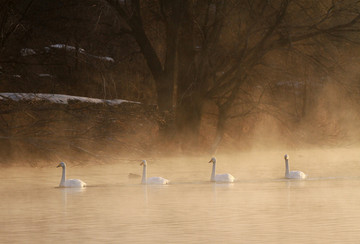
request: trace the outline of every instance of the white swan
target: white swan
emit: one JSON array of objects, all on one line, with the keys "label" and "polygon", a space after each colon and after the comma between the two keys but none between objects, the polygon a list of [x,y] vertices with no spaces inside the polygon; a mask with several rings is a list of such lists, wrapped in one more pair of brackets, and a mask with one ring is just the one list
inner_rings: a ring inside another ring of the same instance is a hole
[{"label": "white swan", "polygon": [[139,165],[143,166],[143,170],[142,179],[141,183],[144,184],[169,184],[169,180],[166,179],[161,177],[153,177],[147,178],[147,162],[146,160],[142,160],[141,164]]},{"label": "white swan", "polygon": [[66,164],[63,162],[62,162],[56,167],[62,167],[62,175],[61,180],[59,186],[59,187],[72,188],[82,188],[86,186],[86,183],[78,179],[70,179],[66,180]]},{"label": "white swan", "polygon": [[308,176],[306,174],[301,171],[290,171],[289,162],[288,163],[289,157],[286,153],[284,156],[286,169],[285,174],[285,178],[292,179],[304,179]]},{"label": "white swan", "polygon": [[230,174],[226,173],[227,174],[215,174],[216,166],[216,158],[214,157],[212,157],[210,161],[207,163],[213,163],[212,172],[210,181],[215,182],[234,182],[235,178]]}]

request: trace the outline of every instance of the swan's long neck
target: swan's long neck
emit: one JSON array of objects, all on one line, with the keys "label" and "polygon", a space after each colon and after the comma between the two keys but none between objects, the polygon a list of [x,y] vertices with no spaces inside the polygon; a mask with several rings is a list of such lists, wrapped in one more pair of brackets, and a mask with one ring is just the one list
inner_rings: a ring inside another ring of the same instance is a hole
[{"label": "swan's long neck", "polygon": [[142,184],[146,184],[147,175],[147,171],[146,167],[147,167],[144,163],[143,168],[142,181],[141,182]]},{"label": "swan's long neck", "polygon": [[288,159],[285,159],[285,163],[286,169],[285,174],[288,175],[289,175],[290,170],[289,165]]},{"label": "swan's long neck", "polygon": [[62,175],[60,185],[61,186],[65,183],[66,177],[66,167],[64,167],[66,166],[62,167]]},{"label": "swan's long neck", "polygon": [[215,181],[215,176],[216,164],[217,163],[213,162],[212,172],[211,177],[211,181]]}]

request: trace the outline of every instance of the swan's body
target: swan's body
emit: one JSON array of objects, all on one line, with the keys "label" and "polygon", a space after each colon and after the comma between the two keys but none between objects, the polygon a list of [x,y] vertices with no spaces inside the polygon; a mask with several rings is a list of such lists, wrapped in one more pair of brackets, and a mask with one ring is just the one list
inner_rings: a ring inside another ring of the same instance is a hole
[{"label": "swan's body", "polygon": [[226,173],[224,174],[219,174],[215,175],[215,179],[213,180],[210,181],[219,182],[234,182],[235,178],[230,174]]},{"label": "swan's body", "polygon": [[59,186],[59,187],[74,188],[82,188],[86,186],[86,183],[78,179],[70,179],[66,180],[66,164],[63,162],[62,162],[56,167],[62,167],[62,175],[61,180]]},{"label": "swan's body", "polygon": [[285,168],[286,166],[285,174],[285,178],[292,179],[304,179],[308,176],[306,174],[301,171],[290,171],[289,162],[289,157],[286,153],[284,156],[285,162]]},{"label": "swan's body", "polygon": [[235,178],[231,174],[225,173],[227,174],[217,174],[215,173],[216,169],[216,158],[214,157],[208,162],[210,163],[212,162],[213,164],[211,177],[210,181],[215,182],[234,182]]},{"label": "swan's body", "polygon": [[169,182],[170,181],[166,179],[161,177],[149,177],[151,178],[147,178],[146,183],[142,183],[145,184],[168,184]]},{"label": "swan's body", "polygon": [[169,180],[166,179],[161,177],[151,177],[147,178],[147,164],[146,160],[142,160],[142,163],[139,165],[143,166],[143,170],[142,179],[141,183],[144,184],[159,184],[157,185],[169,184]]}]

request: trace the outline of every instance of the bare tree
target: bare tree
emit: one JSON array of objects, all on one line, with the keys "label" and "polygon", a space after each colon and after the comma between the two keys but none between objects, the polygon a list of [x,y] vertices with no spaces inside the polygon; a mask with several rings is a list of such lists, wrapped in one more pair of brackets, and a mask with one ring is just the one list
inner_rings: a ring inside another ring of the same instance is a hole
[{"label": "bare tree", "polygon": [[[243,82],[251,81],[255,84],[259,84],[250,78],[260,70],[256,69],[264,65],[266,57],[281,52],[280,58],[284,58],[288,55],[296,55],[301,57],[302,61],[318,71],[328,72],[330,66],[326,64],[331,61],[334,48],[328,46],[341,42],[357,42],[360,29],[359,3],[355,1],[344,3],[329,1],[286,1],[255,1],[239,4],[242,12],[246,8],[246,14],[239,13],[242,24],[239,33],[240,47],[236,61],[232,63],[228,62],[228,70],[222,74],[210,88],[207,95],[216,100],[219,110],[215,142],[212,148],[216,148],[224,133],[225,122],[233,116],[230,112],[241,92]],[[306,91],[308,85],[305,80],[303,94],[306,100]],[[306,101],[303,102],[302,116],[305,114]],[[288,65],[283,63],[282,67],[284,71]],[[244,110],[242,114],[248,114]]]},{"label": "bare tree", "polygon": [[[161,111],[171,110],[173,90],[176,87],[176,129],[185,145],[196,145],[202,114],[203,105],[208,100],[214,101],[218,107],[217,131],[212,148],[216,148],[224,134],[226,121],[235,116],[232,109],[241,95],[241,91],[247,82],[253,82],[252,78],[270,55],[281,52],[280,58],[288,54],[301,56],[312,66],[325,68],[324,61],[331,59],[331,48],[327,48],[330,43],[358,43],[360,16],[360,5],[358,1],[334,1],[326,0],[320,1],[306,0],[296,1],[288,0],[266,1],[259,0],[251,1],[143,1],[125,1],[107,0],[126,24],[128,32],[132,35],[138,44],[151,71],[157,87],[158,105]],[[144,20],[159,20],[155,23],[164,23],[157,30],[165,33],[160,40],[151,39],[151,31],[144,27]],[[253,110],[251,106],[238,114],[244,115]],[[150,10],[148,3],[153,4]]]},{"label": "bare tree", "polygon": [[2,50],[12,34],[18,30],[23,20],[26,16],[30,8],[34,1],[35,0],[30,0],[19,4],[15,1],[11,0],[4,0],[0,2],[0,50]]},{"label": "bare tree", "polygon": [[[155,6],[144,6],[146,7],[150,7],[150,11],[157,11],[156,15],[165,23],[165,54],[156,51],[154,44],[151,41],[144,26],[144,13],[142,8],[144,7],[139,0],[131,1],[126,1],[106,0],[111,5],[126,24],[126,32],[132,35],[139,46],[142,53],[155,80],[157,92],[157,101],[160,111],[172,110],[174,80],[176,49],[177,51],[177,35],[181,19],[182,11],[182,1],[160,1],[152,4]],[[163,54],[164,58],[160,58]]]}]

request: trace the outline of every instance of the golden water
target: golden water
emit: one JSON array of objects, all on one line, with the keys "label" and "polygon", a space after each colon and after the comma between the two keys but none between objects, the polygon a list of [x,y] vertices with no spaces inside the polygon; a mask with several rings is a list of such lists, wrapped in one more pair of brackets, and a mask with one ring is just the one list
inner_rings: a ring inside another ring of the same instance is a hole
[{"label": "golden water", "polygon": [[283,180],[284,164],[282,153],[254,154],[243,154],[228,156],[218,156],[217,173],[230,173],[236,177],[236,182],[232,184],[215,184],[208,182],[212,166],[206,163],[210,158],[189,158],[148,159],[148,176],[161,176],[170,179],[173,184],[162,186],[146,186],[140,184],[140,179],[128,179],[128,172],[141,174],[140,162],[119,162],[115,164],[83,167],[72,167],[68,164],[68,178],[80,178],[90,186],[83,190],[57,188],[62,170],[53,167],[39,168],[2,168],[0,174],[0,243],[193,243],[357,243],[360,239],[360,156],[357,151],[344,149],[336,151],[320,151],[292,152],[290,156],[290,165],[293,170],[302,170],[310,176],[306,181]]}]

